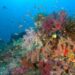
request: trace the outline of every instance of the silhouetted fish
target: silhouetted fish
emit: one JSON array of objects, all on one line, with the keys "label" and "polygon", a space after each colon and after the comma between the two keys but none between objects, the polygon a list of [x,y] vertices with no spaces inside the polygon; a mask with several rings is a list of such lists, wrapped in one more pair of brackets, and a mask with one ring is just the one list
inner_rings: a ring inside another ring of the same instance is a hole
[{"label": "silhouetted fish", "polygon": [[4,9],[7,9],[7,7],[5,6],[1,7]]},{"label": "silhouetted fish", "polygon": [[11,42],[13,39],[16,40],[23,37],[24,34],[25,36],[26,32],[20,32],[22,33],[18,33],[18,35],[12,34],[11,37]]}]

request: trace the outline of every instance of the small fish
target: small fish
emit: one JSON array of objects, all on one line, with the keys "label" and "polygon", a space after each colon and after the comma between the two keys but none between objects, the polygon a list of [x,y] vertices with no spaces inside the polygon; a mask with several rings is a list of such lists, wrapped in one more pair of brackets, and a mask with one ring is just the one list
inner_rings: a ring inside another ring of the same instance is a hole
[{"label": "small fish", "polygon": [[34,17],[31,17],[32,20],[34,20]]},{"label": "small fish", "polygon": [[7,9],[7,7],[5,6],[1,7],[4,9]]},{"label": "small fish", "polygon": [[25,29],[25,32],[29,32],[29,30],[27,29]]},{"label": "small fish", "polygon": [[14,35],[20,35],[18,33],[14,33]]},{"label": "small fish", "polygon": [[61,7],[61,10],[65,10],[65,8],[63,7]]},{"label": "small fish", "polygon": [[23,25],[19,25],[19,28],[23,28]]}]

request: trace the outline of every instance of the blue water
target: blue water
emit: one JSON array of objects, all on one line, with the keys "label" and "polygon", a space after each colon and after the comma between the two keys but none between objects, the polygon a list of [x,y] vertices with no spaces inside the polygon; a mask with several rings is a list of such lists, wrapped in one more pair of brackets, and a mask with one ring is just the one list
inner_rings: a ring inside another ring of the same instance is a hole
[{"label": "blue water", "polygon": [[[25,29],[31,27],[29,26],[34,26],[34,24],[33,20],[29,17],[26,15],[29,13],[33,15],[31,16],[34,16],[38,14],[39,13],[44,13],[48,14],[54,11],[59,11],[63,9],[64,10],[70,15],[74,15],[75,11],[75,0],[0,0],[0,39],[2,39],[6,41],[9,41],[10,37],[12,33],[16,33],[24,31]],[[23,28],[19,29],[19,25],[23,25]],[[39,9],[37,8],[42,7]],[[25,21],[27,22],[24,22]]]}]

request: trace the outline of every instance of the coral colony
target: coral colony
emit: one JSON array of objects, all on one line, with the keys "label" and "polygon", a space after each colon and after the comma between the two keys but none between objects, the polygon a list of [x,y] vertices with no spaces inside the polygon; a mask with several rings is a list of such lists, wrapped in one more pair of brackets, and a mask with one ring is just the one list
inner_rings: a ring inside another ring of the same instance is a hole
[{"label": "coral colony", "polygon": [[63,11],[60,12],[51,14],[46,16],[42,14],[39,14],[36,19],[35,22],[35,27],[33,28],[27,29],[24,35],[20,37],[17,38],[19,39],[12,39],[12,41],[11,43],[7,45],[5,49],[7,49],[8,50],[3,50],[6,52],[2,52],[0,49],[0,75],[75,75],[75,19],[68,17],[66,13]]}]

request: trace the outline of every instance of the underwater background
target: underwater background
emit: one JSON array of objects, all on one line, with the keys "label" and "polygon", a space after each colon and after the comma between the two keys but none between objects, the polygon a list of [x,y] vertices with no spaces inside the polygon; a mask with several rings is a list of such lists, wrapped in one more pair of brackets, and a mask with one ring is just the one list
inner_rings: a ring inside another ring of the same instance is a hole
[{"label": "underwater background", "polygon": [[75,0],[0,0],[0,75],[75,75]]},{"label": "underwater background", "polygon": [[[62,10],[62,9],[66,11],[69,15],[74,15],[75,13],[75,1],[73,0],[0,0],[0,39],[2,39],[7,42],[10,40],[10,36],[13,34],[17,34],[16,33],[25,31],[25,29],[31,27],[29,26],[34,26],[34,23],[30,16],[27,15],[31,15],[33,17],[39,13],[49,14],[55,11],[55,12],[58,11]],[[19,25],[23,25],[23,27],[21,28],[19,28]]]}]

